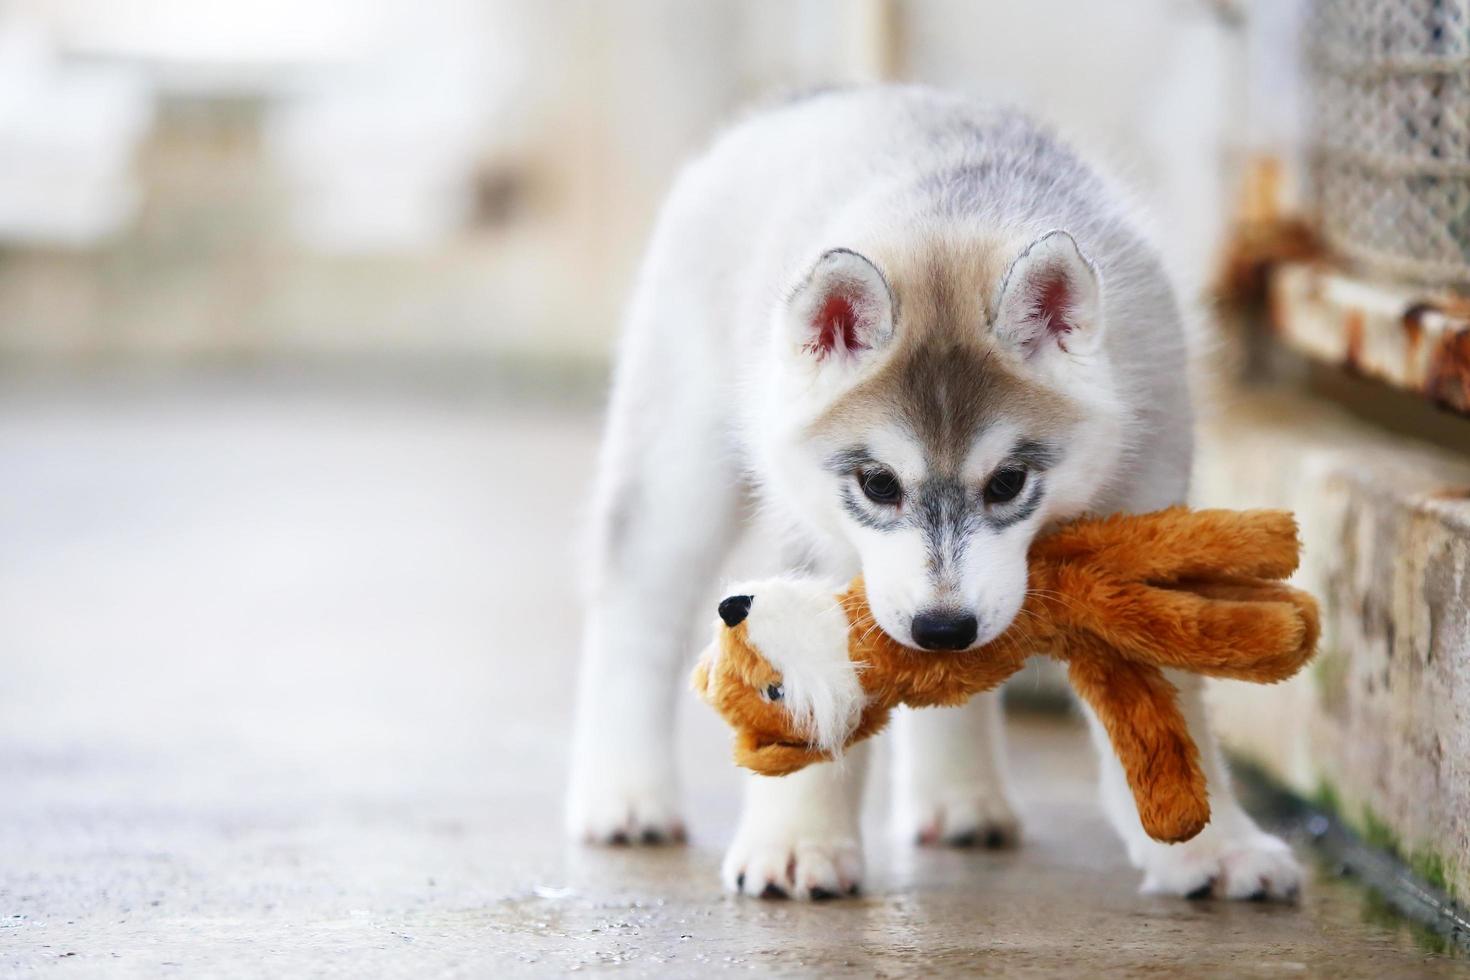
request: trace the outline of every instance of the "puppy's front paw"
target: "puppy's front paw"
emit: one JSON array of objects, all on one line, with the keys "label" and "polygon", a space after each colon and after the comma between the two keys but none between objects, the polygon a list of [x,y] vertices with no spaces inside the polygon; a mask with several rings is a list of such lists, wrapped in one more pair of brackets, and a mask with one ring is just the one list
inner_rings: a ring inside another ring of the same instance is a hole
[{"label": "puppy's front paw", "polygon": [[589,844],[634,845],[653,845],[684,842],[685,827],[679,816],[672,776],[652,773],[630,766],[621,766],[604,761],[601,765],[583,765],[576,768],[568,800],[567,829],[572,839]]},{"label": "puppy's front paw", "polygon": [[1020,824],[1008,801],[998,793],[972,793],[935,799],[916,799],[911,801],[908,821],[914,841],[924,846],[975,847],[999,849],[1016,847],[1020,838]]},{"label": "puppy's front paw", "polygon": [[1191,898],[1213,897],[1238,900],[1257,900],[1295,901],[1299,894],[1304,874],[1288,846],[1277,837],[1255,830],[1236,837],[1215,836],[1207,830],[1198,837],[1183,844],[1150,848],[1143,862],[1145,877],[1142,887],[1143,893],[1179,895]]},{"label": "puppy's front paw", "polygon": [[764,898],[789,898],[819,900],[856,895],[861,884],[863,865],[860,843],[856,835],[805,837],[797,834],[759,833],[742,828],[726,854],[722,868],[722,877],[726,887],[735,893]]}]

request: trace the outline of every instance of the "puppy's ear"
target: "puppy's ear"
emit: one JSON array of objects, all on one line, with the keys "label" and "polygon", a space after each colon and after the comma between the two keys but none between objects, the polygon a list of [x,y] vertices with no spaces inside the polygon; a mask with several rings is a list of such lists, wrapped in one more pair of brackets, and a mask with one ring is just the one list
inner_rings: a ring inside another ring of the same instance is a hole
[{"label": "puppy's ear", "polygon": [[994,322],[995,336],[1025,359],[1047,356],[1057,351],[1084,356],[1097,348],[1101,335],[1101,280],[1095,267],[1084,255],[1070,234],[1060,230],[1047,233],[1032,243],[1014,260],[1002,283]]},{"label": "puppy's ear", "polygon": [[889,343],[894,332],[894,300],[884,276],[870,260],[851,250],[838,248],[824,253],[789,297],[785,313],[787,322],[786,339],[791,356],[824,370],[850,368]]}]

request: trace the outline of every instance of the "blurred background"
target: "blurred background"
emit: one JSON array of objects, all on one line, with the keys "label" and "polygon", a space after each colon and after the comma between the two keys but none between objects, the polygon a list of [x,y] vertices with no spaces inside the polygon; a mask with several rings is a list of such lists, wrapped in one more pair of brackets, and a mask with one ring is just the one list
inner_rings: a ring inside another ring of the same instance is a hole
[{"label": "blurred background", "polygon": [[1288,146],[1296,120],[1289,8],[1216,0],[1143,0],[1115,9],[1058,0],[1029,4],[807,0],[795,3],[519,3],[506,0],[315,0],[311,4],[8,0],[0,9],[0,353],[13,363],[56,365],[115,363],[497,363],[601,372],[642,242],[673,171],[745,107],[811,86],[910,78],[1033,107],[1113,162],[1155,212],[1171,260],[1197,283],[1219,242],[1231,164],[1259,142]]},{"label": "blurred background", "polygon": [[[562,850],[558,825],[579,621],[576,551],[619,316],[661,196],[679,166],[747,108],[811,86],[914,80],[1023,106],[1053,122],[1125,180],[1146,212],[1200,334],[1202,417],[1197,503],[1294,508],[1308,548],[1300,580],[1324,600],[1325,646],[1316,669],[1270,691],[1216,688],[1216,710],[1234,756],[1404,861],[1429,895],[1470,895],[1470,95],[1470,0],[994,0],[309,0],[0,0],[0,914],[1,964],[42,962],[62,946],[152,975],[163,960],[220,968],[252,941],[295,952],[390,947],[433,934],[446,963],[490,944],[512,965],[541,955],[563,969],[645,954],[637,924],[679,935],[713,914],[739,950],[759,924],[729,906],[662,906],[665,893],[709,903],[738,788],[717,722],[693,708],[683,736],[693,851],[646,865]],[[1047,802],[1027,832],[1065,845],[1104,835],[1076,765],[1053,785],[1019,762],[1022,802]],[[1129,875],[1075,881],[1019,923],[1065,920],[1067,902],[1126,908]],[[878,872],[877,892],[951,873],[922,863]],[[854,934],[814,919],[802,942],[850,950]],[[1356,957],[1349,936],[1314,924],[1321,956]],[[1017,739],[1013,758],[1046,761],[1050,736]]]}]

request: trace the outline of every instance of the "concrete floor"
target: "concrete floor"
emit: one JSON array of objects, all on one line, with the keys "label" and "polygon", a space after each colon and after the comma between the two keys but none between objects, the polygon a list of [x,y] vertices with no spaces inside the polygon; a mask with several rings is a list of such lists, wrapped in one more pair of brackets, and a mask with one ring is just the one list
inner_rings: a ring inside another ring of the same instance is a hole
[{"label": "concrete floor", "polygon": [[0,972],[74,976],[506,975],[615,969],[627,975],[742,974],[902,976],[965,970],[1005,976],[1453,976],[1466,971],[1347,882],[1319,873],[1299,908],[1142,898],[1093,802],[1089,761],[1078,729],[1060,721],[1021,720],[1012,742],[1028,842],[1014,854],[918,851],[883,834],[881,799],[873,800],[867,890],[860,900],[816,905],[731,899],[716,884],[720,848],[732,830],[738,784],[717,722],[691,697],[684,737],[692,845],[655,851],[581,849],[562,843],[559,810],[578,613],[568,564],[598,427],[591,410],[541,408],[439,388],[313,388],[299,382],[7,383],[0,409]]}]

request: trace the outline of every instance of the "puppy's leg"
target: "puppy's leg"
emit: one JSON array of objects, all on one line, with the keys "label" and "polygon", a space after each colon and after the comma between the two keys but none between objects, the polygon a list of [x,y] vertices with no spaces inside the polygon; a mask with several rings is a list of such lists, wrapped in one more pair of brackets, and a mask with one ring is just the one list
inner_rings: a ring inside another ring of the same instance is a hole
[{"label": "puppy's leg", "polygon": [[677,810],[673,747],[675,705],[693,650],[692,623],[699,600],[706,597],[731,538],[743,490],[720,418],[716,386],[692,368],[675,370],[678,365],[699,362],[650,343],[631,343],[622,364],[612,403],[600,470],[593,559],[568,804],[568,830],[574,838],[603,843],[655,843],[682,838],[683,828]]},{"label": "puppy's leg", "polygon": [[1198,836],[1182,844],[1166,845],[1149,838],[1142,828],[1124,771],[1094,714],[1086,712],[1101,759],[1101,793],[1105,812],[1124,841],[1131,861],[1144,871],[1143,892],[1200,897],[1294,900],[1302,882],[1302,871],[1285,842],[1259,829],[1237,802],[1227,769],[1206,718],[1201,677],[1168,670],[1167,677],[1179,689],[1180,703],[1192,737],[1199,748],[1210,800],[1211,820]]},{"label": "puppy's leg", "polygon": [[868,743],[862,743],[849,750],[840,762],[815,765],[786,777],[746,776],[744,806],[739,827],[725,858],[721,872],[727,888],[750,896],[822,899],[855,894],[861,882],[863,868],[859,815],[869,753]]},{"label": "puppy's leg", "polygon": [[1003,714],[999,691],[983,693],[958,708],[907,710],[898,716],[895,767],[900,828],[921,844],[932,845],[1002,847],[1014,846],[1019,838],[1019,824],[1010,794],[1004,755]]}]

